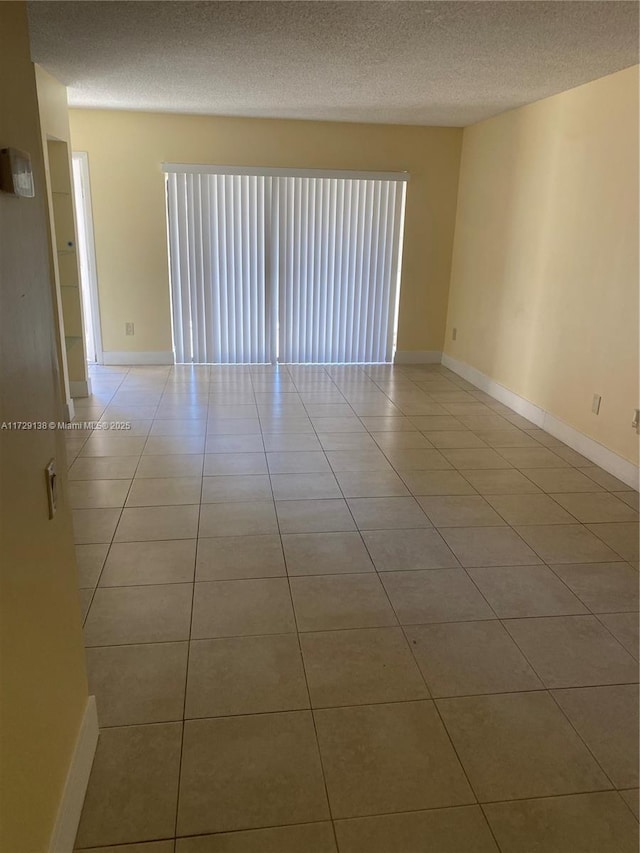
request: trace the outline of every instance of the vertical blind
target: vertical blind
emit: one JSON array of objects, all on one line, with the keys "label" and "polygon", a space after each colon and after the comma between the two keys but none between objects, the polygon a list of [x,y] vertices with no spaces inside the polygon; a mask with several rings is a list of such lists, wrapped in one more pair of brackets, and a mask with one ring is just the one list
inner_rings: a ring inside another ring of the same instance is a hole
[{"label": "vertical blind", "polygon": [[255,172],[167,164],[167,203],[174,346],[176,362],[223,363],[343,363],[392,361],[405,200],[406,175],[350,174],[267,170]]}]

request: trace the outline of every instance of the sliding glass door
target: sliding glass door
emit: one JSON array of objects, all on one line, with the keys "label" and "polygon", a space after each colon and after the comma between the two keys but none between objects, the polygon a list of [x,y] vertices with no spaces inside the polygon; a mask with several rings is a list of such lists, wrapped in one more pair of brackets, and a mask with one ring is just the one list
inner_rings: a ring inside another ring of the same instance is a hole
[{"label": "sliding glass door", "polygon": [[174,345],[176,362],[225,363],[334,363],[385,362],[392,361],[402,243],[406,174],[300,172],[284,170],[253,171],[167,165],[167,202]]}]

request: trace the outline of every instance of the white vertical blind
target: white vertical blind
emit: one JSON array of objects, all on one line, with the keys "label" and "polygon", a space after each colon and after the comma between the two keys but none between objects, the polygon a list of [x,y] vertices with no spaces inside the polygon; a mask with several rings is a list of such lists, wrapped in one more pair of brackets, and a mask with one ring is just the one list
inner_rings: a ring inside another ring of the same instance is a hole
[{"label": "white vertical blind", "polygon": [[176,362],[217,363],[257,363],[274,361],[276,354],[270,328],[271,313],[270,286],[272,275],[268,275],[265,218],[270,215],[271,176],[170,173],[167,179],[167,200],[174,349]]},{"label": "white vertical blind", "polygon": [[406,183],[397,176],[369,177],[321,173],[285,174],[280,169],[258,174],[227,170],[198,172],[195,167],[167,166],[167,199],[174,342],[176,362],[233,363],[279,361],[289,363],[330,363],[387,362],[392,360]]}]

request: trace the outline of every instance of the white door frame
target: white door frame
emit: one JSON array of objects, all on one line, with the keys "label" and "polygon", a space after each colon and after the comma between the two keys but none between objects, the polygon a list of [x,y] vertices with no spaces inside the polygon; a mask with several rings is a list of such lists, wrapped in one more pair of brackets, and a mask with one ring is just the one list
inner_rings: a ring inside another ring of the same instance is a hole
[{"label": "white door frame", "polygon": [[104,364],[103,354],[100,316],[99,293],[98,288],[94,233],[91,196],[88,157],[87,152],[73,151],[72,160],[78,164],[81,182],[79,195],[81,199],[81,207],[75,212],[78,220],[82,219],[86,241],[86,265],[88,272],[87,290],[91,303],[91,317],[96,363]]}]

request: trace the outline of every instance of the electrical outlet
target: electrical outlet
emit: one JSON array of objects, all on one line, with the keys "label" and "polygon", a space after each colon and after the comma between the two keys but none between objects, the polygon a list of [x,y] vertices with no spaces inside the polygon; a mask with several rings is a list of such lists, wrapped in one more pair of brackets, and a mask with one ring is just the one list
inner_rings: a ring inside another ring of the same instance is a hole
[{"label": "electrical outlet", "polygon": [[640,409],[634,409],[634,416],[632,422],[632,426],[638,434],[640,431]]},{"label": "electrical outlet", "polygon": [[133,336],[134,334],[134,323],[132,322],[126,322],[125,325],[125,332],[126,336]]},{"label": "electrical outlet", "polygon": [[457,328],[454,327],[452,330],[452,340],[454,340],[454,342],[457,338]]},{"label": "electrical outlet", "polygon": [[602,398],[599,394],[594,394],[592,404],[592,413],[598,416],[599,412]]},{"label": "electrical outlet", "polygon": [[57,479],[55,459],[51,459],[45,469],[45,473],[47,492],[49,511],[49,519],[53,519],[57,508]]}]

